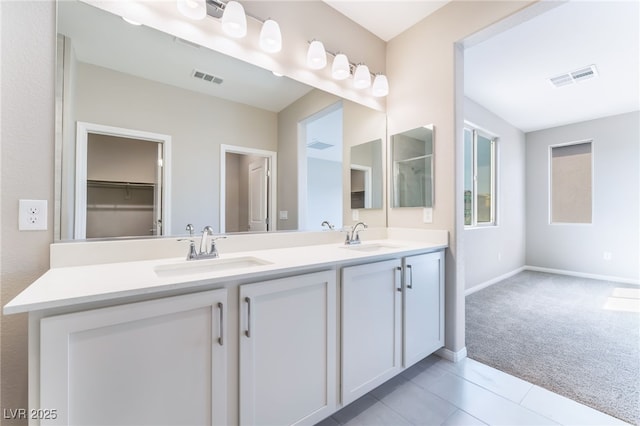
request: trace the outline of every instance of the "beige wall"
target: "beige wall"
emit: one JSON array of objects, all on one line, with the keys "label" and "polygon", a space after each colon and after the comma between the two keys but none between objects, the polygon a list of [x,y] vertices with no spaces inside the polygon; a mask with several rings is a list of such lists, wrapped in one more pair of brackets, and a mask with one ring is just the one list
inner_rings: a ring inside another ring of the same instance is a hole
[{"label": "beige wall", "polygon": [[88,138],[87,161],[87,180],[94,180],[137,183],[156,183],[157,175],[158,143],[154,142],[96,134],[89,134]]},{"label": "beige wall", "polygon": [[[55,5],[49,2],[36,1],[7,2],[3,0],[0,4],[1,76],[0,137],[1,151],[0,190],[1,212],[0,243],[0,304],[5,304],[49,268],[49,245],[53,239],[53,229],[54,97]],[[1,407],[7,409],[27,408],[27,316],[21,315],[0,316],[1,356]],[[18,232],[18,202],[20,198],[48,199],[48,231]],[[2,425],[21,424],[26,422],[5,420]]]},{"label": "beige wall", "polygon": [[450,236],[450,246],[446,259],[446,347],[455,352],[464,349],[464,278],[463,253],[458,250],[461,243],[455,229],[462,228],[462,210],[458,205],[462,200],[462,181],[456,181],[456,169],[462,171],[462,125],[463,119],[462,50],[455,47],[456,43],[531,4],[531,1],[453,1],[389,42],[387,48],[387,73],[390,83],[390,93],[387,99],[388,131],[390,135],[430,123],[435,125],[435,199],[432,224],[424,224],[422,220],[423,209],[389,209],[388,226],[393,227],[420,227],[449,230]]}]

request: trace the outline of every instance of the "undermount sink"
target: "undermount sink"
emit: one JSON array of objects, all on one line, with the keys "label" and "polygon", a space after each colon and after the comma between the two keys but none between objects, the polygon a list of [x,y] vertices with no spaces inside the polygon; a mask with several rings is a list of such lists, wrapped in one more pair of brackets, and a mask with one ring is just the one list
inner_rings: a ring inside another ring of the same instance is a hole
[{"label": "undermount sink", "polygon": [[186,261],[179,263],[164,265],[159,265],[154,268],[155,273],[160,277],[166,277],[213,272],[227,271],[237,269],[242,269],[271,264],[272,263],[255,257],[240,257],[236,258],[218,258],[214,259]]},{"label": "undermount sink", "polygon": [[342,246],[343,248],[356,251],[368,252],[372,252],[391,249],[397,249],[403,247],[398,245],[385,243],[362,243],[360,244],[350,245],[346,245]]}]

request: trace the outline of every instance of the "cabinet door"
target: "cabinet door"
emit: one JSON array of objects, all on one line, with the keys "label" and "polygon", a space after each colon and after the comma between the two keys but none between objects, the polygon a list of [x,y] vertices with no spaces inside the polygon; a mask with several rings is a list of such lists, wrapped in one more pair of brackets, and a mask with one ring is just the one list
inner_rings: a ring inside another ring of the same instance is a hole
[{"label": "cabinet door", "polygon": [[444,345],[444,260],[443,251],[404,258],[404,265],[404,342],[403,346],[404,362],[404,367],[408,367],[432,353]]},{"label": "cabinet door", "polygon": [[240,425],[273,425],[314,424],[332,413],[336,406],[336,318],[336,274],[334,270],[240,286],[240,315]]},{"label": "cabinet door", "polygon": [[401,318],[401,260],[392,260],[375,263],[343,268],[342,273],[342,403],[345,405],[353,401],[400,372]]},{"label": "cabinet door", "polygon": [[50,317],[41,320],[41,367],[40,408],[57,410],[57,419],[41,421],[41,424],[79,425],[227,425],[226,318],[226,289],[193,294]]}]

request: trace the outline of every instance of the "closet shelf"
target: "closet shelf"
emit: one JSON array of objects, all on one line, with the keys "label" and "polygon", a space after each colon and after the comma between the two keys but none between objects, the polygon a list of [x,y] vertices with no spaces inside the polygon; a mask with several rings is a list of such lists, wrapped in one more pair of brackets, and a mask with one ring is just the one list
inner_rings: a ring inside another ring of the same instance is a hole
[{"label": "closet shelf", "polygon": [[99,188],[97,187],[110,188],[154,188],[156,185],[152,183],[136,182],[129,182],[109,181],[91,180],[87,180],[87,186],[92,187]]}]

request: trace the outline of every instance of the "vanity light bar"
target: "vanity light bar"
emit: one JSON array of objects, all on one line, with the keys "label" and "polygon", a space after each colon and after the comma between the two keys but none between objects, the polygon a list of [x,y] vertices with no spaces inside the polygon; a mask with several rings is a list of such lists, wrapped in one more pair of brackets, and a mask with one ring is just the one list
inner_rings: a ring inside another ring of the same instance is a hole
[{"label": "vanity light bar", "polygon": [[323,69],[326,65],[326,54],[333,56],[332,75],[335,80],[341,80],[352,77],[354,81],[354,87],[357,89],[365,89],[371,87],[374,97],[383,97],[388,95],[389,91],[389,86],[387,77],[383,74],[370,72],[368,66],[362,63],[357,64],[350,62],[345,54],[341,52],[334,52],[325,49],[321,41],[315,40],[308,41],[309,47],[307,53],[307,66],[315,70]]}]

